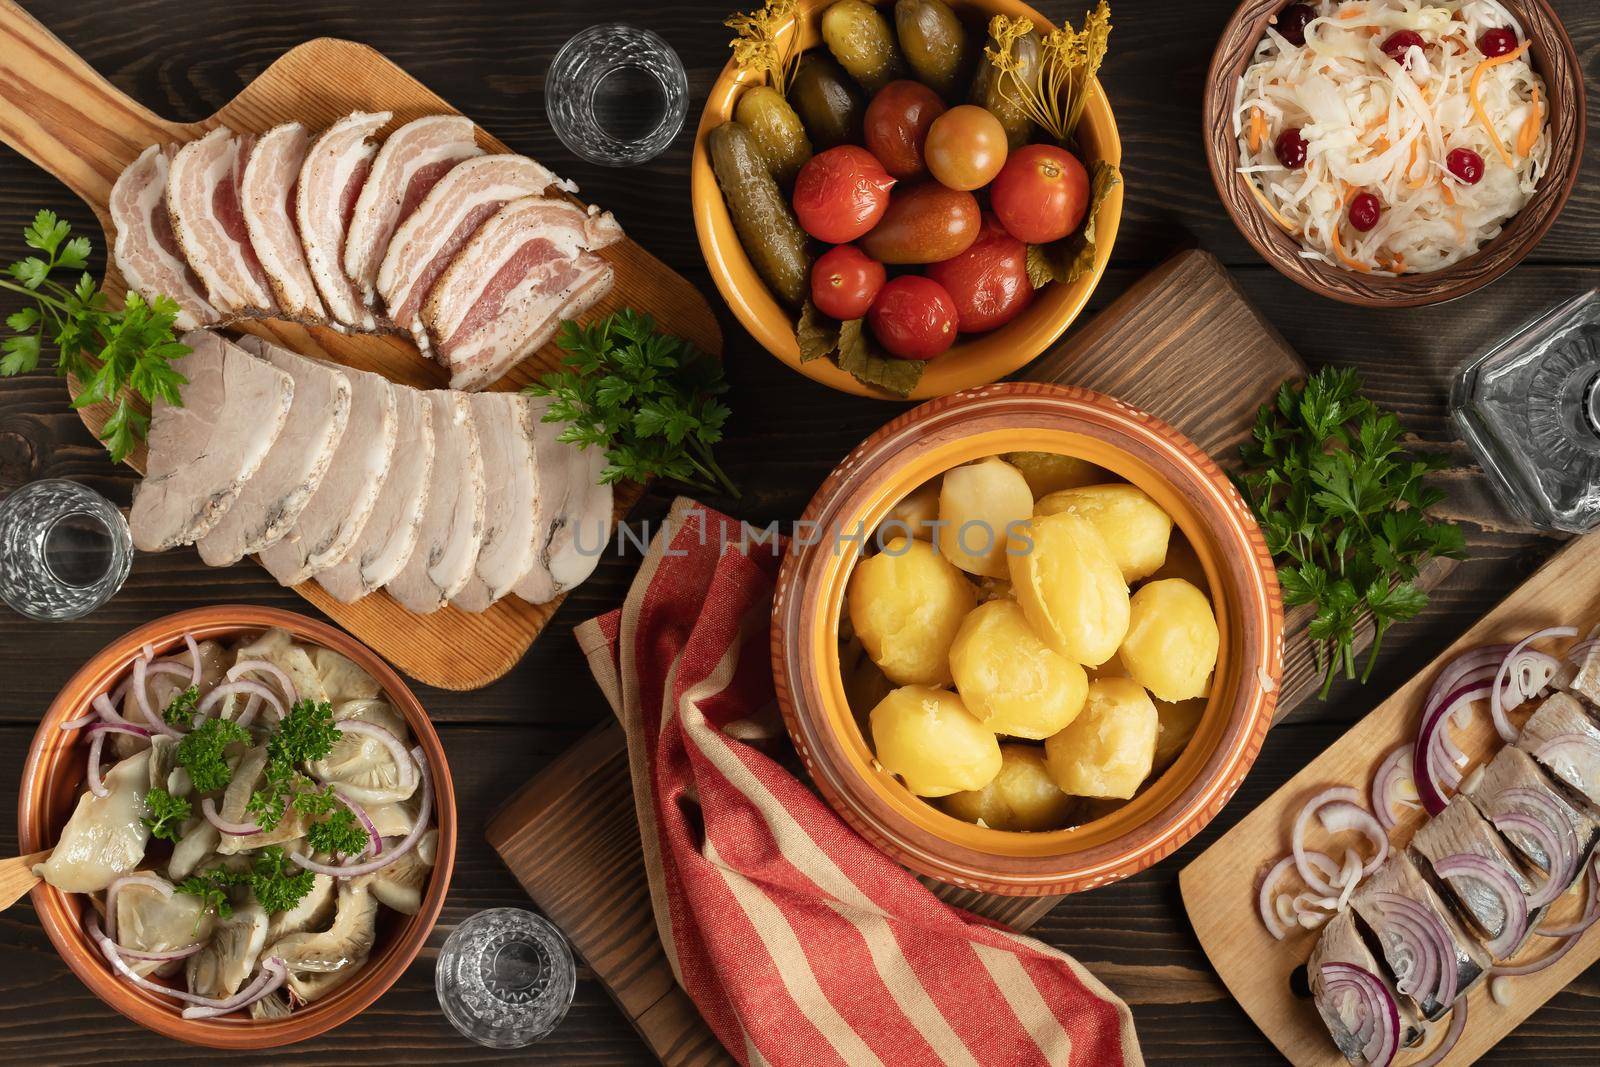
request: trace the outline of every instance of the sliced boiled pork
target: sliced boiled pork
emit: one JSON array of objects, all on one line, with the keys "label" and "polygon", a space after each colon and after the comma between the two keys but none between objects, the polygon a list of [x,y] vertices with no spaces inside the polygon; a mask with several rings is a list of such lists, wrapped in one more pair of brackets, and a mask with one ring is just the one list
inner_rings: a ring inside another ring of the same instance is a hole
[{"label": "sliced boiled pork", "polygon": [[516,393],[495,392],[474,394],[469,399],[482,450],[485,484],[490,487],[486,502],[483,539],[470,581],[451,599],[456,608],[480,613],[509,592],[528,572],[536,559],[533,531],[540,484],[534,449],[536,423],[533,409]]},{"label": "sliced boiled pork", "polygon": [[438,610],[463,589],[472,576],[482,540],[486,490],[479,437],[467,398],[458,392],[431,391],[427,394],[432,409],[435,444],[435,460],[417,544],[406,564],[385,587],[398,603],[412,612],[427,613]]},{"label": "sliced boiled pork", "polygon": [[349,411],[351,389],[347,375],[332,366],[316,362],[273,345],[262,345],[256,356],[293,378],[294,396],[287,421],[267,457],[216,526],[196,545],[203,560],[212,567],[229,565],[276,542],[291,529],[321,483],[345,429]]},{"label": "sliced boiled pork", "polygon": [[469,390],[485,388],[550,339],[563,319],[575,317],[609,292],[614,276],[609,264],[591,253],[622,238],[621,230],[609,213],[588,212],[566,201],[529,196],[506,205],[478,230],[456,257],[430,293],[421,313],[438,357],[452,373],[451,388]]},{"label": "sliced boiled pork", "polygon": [[391,118],[390,112],[370,113],[354,112],[333,124],[313,141],[301,170],[296,191],[295,214],[310,271],[331,317],[339,323],[362,330],[374,330],[378,323],[342,267],[347,230],[378,147],[371,139]]},{"label": "sliced boiled pork", "polygon": [[240,191],[246,158],[255,141],[251,134],[237,135],[221,126],[199,139],[179,148],[169,167],[167,198],[172,227],[182,253],[207,289],[210,303],[224,315],[274,312],[277,308],[268,281],[251,241],[241,208]]},{"label": "sliced boiled pork", "polygon": [[350,220],[343,260],[347,276],[356,283],[365,303],[372,305],[376,300],[378,271],[396,228],[415,211],[429,191],[459,162],[484,154],[475,142],[474,123],[460,115],[435,115],[409,122],[390,135],[377,153]]},{"label": "sliced boiled pork", "polygon": [[523,156],[498,154],[467,160],[448,172],[393,234],[378,271],[376,285],[391,318],[399,326],[410,331],[426,352],[429,343],[421,318],[422,306],[432,288],[461,248],[488,218],[510,201],[542,193],[559,182],[555,175],[538,163]]},{"label": "sliced boiled pork", "polygon": [[308,267],[294,214],[296,184],[310,144],[309,131],[299,122],[281,124],[260,137],[247,157],[241,187],[241,207],[249,237],[284,316],[301,321],[324,321],[326,312]]},{"label": "sliced boiled pork", "polygon": [[111,191],[108,208],[116,232],[112,255],[129,288],[142,294],[149,303],[162,294],[173,300],[180,309],[174,325],[185,331],[215,322],[220,318],[202,291],[201,284],[182,255],[173,231],[166,196],[170,161],[175,148],[153,144],[121,173]]},{"label": "sliced boiled pork", "polygon": [[416,544],[431,485],[435,451],[433,411],[429,393],[395,385],[397,434],[391,466],[367,523],[341,559],[331,567],[317,572],[315,578],[330,595],[348,604],[376,591],[397,575],[410,558]]},{"label": "sliced boiled pork", "polygon": [[557,439],[567,423],[542,421],[550,403],[548,398],[525,398],[535,425],[535,461],[539,474],[539,492],[535,502],[534,528],[535,562],[512,589],[519,598],[534,604],[546,603],[583,581],[597,564],[609,536],[612,487],[599,484],[599,472],[605,461],[600,449],[583,450]]},{"label": "sliced boiled pork", "polygon": [[[372,514],[394,459],[398,428],[397,393],[406,387],[396,387],[379,375],[342,366],[337,368],[351,383],[350,409],[345,428],[322,481],[293,526],[281,539],[260,551],[259,560],[282,585],[296,585],[338,562],[358,538]],[[254,336],[240,339],[241,346],[260,355],[273,346]]]},{"label": "sliced boiled pork", "polygon": [[142,551],[159,551],[195,541],[215,527],[262,464],[286,422],[294,395],[294,381],[288,374],[252,356],[213,333],[195,330],[181,338],[191,351],[173,362],[173,367],[188,380],[181,390],[182,407],[172,406],[158,399],[153,406],[148,436],[148,458],[145,478],[135,493],[129,520],[134,544]]}]

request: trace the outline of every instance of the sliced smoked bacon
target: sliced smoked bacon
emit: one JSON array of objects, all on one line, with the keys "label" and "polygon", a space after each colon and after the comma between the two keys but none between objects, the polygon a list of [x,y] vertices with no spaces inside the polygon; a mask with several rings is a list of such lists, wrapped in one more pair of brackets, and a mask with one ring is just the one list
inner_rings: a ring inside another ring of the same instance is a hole
[{"label": "sliced smoked bacon", "polygon": [[435,185],[418,207],[395,231],[379,268],[376,283],[391,319],[400,327],[409,330],[425,352],[429,343],[421,318],[422,307],[432,288],[461,248],[488,218],[510,201],[544,192],[559,180],[543,166],[527,157],[501,154],[478,157],[458,164]]},{"label": "sliced smoked bacon", "polygon": [[378,147],[371,138],[392,118],[389,112],[369,113],[355,112],[340,119],[313,141],[300,172],[296,192],[295,215],[308,265],[332,320],[363,331],[376,329],[378,323],[342,267],[347,230]]},{"label": "sliced smoked bacon", "polygon": [[266,275],[252,245],[242,213],[239,192],[247,153],[255,142],[252,134],[237,135],[221,126],[200,139],[181,146],[171,161],[168,178],[168,205],[173,230],[180,250],[208,291],[210,303],[225,316],[253,313],[270,314],[277,310]]},{"label": "sliced smoked bacon", "polygon": [[575,318],[609,292],[614,276],[609,264],[591,252],[621,239],[621,230],[609,213],[588,212],[566,201],[530,196],[508,203],[477,231],[436,283],[423,307],[422,317],[440,361],[451,371],[452,389],[481,390],[550,339],[563,318]]},{"label": "sliced smoked bacon", "polygon": [[257,141],[246,161],[241,188],[241,207],[249,238],[285,317],[301,321],[323,321],[328,317],[308,267],[294,214],[295,189],[310,143],[309,131],[297,121],[274,127]]},{"label": "sliced smoked bacon", "polygon": [[163,294],[178,304],[177,329],[188,330],[218,321],[219,316],[202,291],[200,282],[181,253],[171,223],[166,194],[170,159],[176,148],[153,144],[123,171],[112,188],[108,208],[116,232],[113,247],[113,259],[130,289],[141,293],[148,302]]},{"label": "sliced smoked bacon", "polygon": [[376,285],[379,268],[398,225],[414,212],[431,189],[459,162],[484,154],[476,144],[473,122],[460,115],[435,115],[409,122],[390,135],[379,149],[356,203],[346,239],[343,262],[346,274],[356,284],[365,303],[373,306],[377,297]]}]

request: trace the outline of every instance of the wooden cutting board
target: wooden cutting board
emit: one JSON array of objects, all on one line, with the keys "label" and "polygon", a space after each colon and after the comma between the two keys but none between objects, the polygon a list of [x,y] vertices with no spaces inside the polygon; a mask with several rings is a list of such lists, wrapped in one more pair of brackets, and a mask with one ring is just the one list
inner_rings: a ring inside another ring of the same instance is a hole
[{"label": "wooden cutting board", "polygon": [[[395,119],[383,132],[428,114],[456,113],[456,109],[369,46],[337,39],[314,39],[284,54],[214,115],[195,124],[163,120],[116,89],[11,0],[0,0],[0,138],[64,183],[95,212],[105,232],[101,250],[109,250],[113,233],[107,210],[110,189],[123,168],[151,143],[188,141],[217,126],[260,133],[289,120],[320,130],[351,110],[392,111]],[[476,689],[500,677],[520,659],[561,601],[532,606],[509,596],[479,615],[448,607],[430,616],[412,615],[380,591],[350,606],[337,602],[312,581],[296,587],[300,594],[411,677],[440,688]],[[721,350],[721,333],[707,302],[694,287],[633,241],[625,240],[603,251],[616,273],[614,290],[583,321],[629,306],[651,314],[666,329],[717,355]],[[449,374],[402,337],[353,335],[273,321],[249,325],[248,330],[307,355],[321,356],[421,388],[445,388]],[[561,354],[552,343],[518,366],[497,388],[518,388],[560,363]],[[617,514],[625,514],[643,490],[627,484],[616,493]],[[99,431],[111,411],[105,405],[80,411],[90,430]],[[108,262],[106,289],[115,302],[126,289],[118,271]],[[507,146],[479,127],[477,141],[488,152],[509,152]],[[128,462],[142,473],[145,459],[142,448]]]},{"label": "wooden cutting board", "polygon": [[[1588,536],[1570,544],[1415,676],[1181,872],[1180,883],[1184,903],[1201,944],[1232,995],[1283,1054],[1299,1067],[1336,1067],[1344,1063],[1309,999],[1296,998],[1289,986],[1289,974],[1305,962],[1315,942],[1316,932],[1293,933],[1285,942],[1274,941],[1256,912],[1259,877],[1290,849],[1289,832],[1298,809],[1317,791],[1346,784],[1367,795],[1379,762],[1398,745],[1413,743],[1420,724],[1421,704],[1441,668],[1462,651],[1486,644],[1515,641],[1544,626],[1573,625],[1583,632],[1600,617],[1600,537]],[[1486,981],[1469,993],[1468,1021],[1463,1037],[1442,1065],[1456,1067],[1474,1062],[1541,1005],[1600,958],[1600,929],[1597,925],[1559,962],[1539,973],[1510,979],[1511,1003],[1502,1006],[1491,999]],[[1468,729],[1454,729],[1451,734],[1474,763],[1497,750],[1500,742],[1485,712],[1479,712]],[[1559,927],[1581,910],[1577,894],[1570,894],[1553,907],[1550,922]],[[1403,847],[1423,818],[1416,812],[1391,834],[1392,844]],[[1555,942],[1536,937],[1516,962],[1541,958]],[[1419,1057],[1406,1054],[1400,1064]]]},{"label": "wooden cutting board", "polygon": [[[670,1066],[732,1063],[675,982],[657,938],[642,861],[624,737],[618,724],[610,723],[592,733],[527,784],[489,823],[487,838],[542,910],[558,923],[659,1057]],[[1304,376],[1302,363],[1210,254],[1188,250],[1150,273],[1061,345],[1031,365],[1024,378],[1073,384],[1110,393],[1169,421],[1218,458],[1230,462],[1247,436],[1257,408],[1283,381]],[[1062,898],[1056,897],[1003,897],[935,884],[942,899],[1023,930],[1032,925]],[[1291,616],[1279,716],[1315,689],[1319,680],[1301,617]],[[1426,585],[1446,573],[1440,566],[1421,579]]]}]

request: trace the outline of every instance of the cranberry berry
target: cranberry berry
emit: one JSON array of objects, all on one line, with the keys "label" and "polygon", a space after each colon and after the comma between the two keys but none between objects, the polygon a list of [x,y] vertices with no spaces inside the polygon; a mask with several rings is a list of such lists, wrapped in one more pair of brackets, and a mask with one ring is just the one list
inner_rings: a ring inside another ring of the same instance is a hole
[{"label": "cranberry berry", "polygon": [[1297,170],[1305,165],[1308,155],[1307,143],[1298,128],[1291,128],[1283,131],[1275,141],[1275,152],[1280,163],[1291,170]]},{"label": "cranberry berry", "polygon": [[1307,4],[1297,3],[1287,7],[1278,15],[1276,27],[1278,33],[1289,43],[1297,47],[1303,47],[1305,43],[1305,32],[1307,24],[1317,17],[1315,10]]},{"label": "cranberry berry", "polygon": [[1381,50],[1396,63],[1404,65],[1409,50],[1413,47],[1421,48],[1425,47],[1425,42],[1419,33],[1411,30],[1399,30],[1385,39],[1380,46]]},{"label": "cranberry berry", "polygon": [[1451,174],[1465,184],[1474,185],[1480,181],[1484,172],[1484,160],[1477,152],[1466,148],[1457,148],[1447,154],[1446,165]]},{"label": "cranberry berry", "polygon": [[1348,211],[1348,219],[1353,228],[1361,232],[1368,232],[1376,226],[1380,218],[1382,208],[1379,199],[1371,193],[1364,192],[1355,196],[1350,203]]},{"label": "cranberry berry", "polygon": [[1479,49],[1486,57],[1493,58],[1507,54],[1515,50],[1518,45],[1517,37],[1513,30],[1504,27],[1487,30],[1481,35],[1478,42]]}]

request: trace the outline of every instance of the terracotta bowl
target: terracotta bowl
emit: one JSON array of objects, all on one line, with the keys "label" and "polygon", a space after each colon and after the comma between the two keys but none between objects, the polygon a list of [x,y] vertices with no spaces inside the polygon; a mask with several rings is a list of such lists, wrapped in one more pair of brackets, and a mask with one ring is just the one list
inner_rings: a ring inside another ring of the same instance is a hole
[{"label": "terracotta bowl", "polygon": [[145,643],[152,644],[158,655],[182,648],[181,635],[222,639],[279,626],[301,639],[342,653],[375,678],[393,706],[403,714],[428,761],[434,788],[434,822],[439,834],[436,866],[416,916],[380,915],[378,943],[366,965],[354,979],[326,997],[277,1020],[253,1020],[246,1013],[208,1020],[184,1020],[173,1001],[144,991],[112,973],[82,927],[81,916],[89,901],[84,895],[63,893],[41,882],[31,892],[32,904],[50,938],[72,971],[103,1001],[130,1019],[168,1037],[213,1048],[254,1050],[289,1044],[324,1033],[358,1014],[392,986],[421,950],[443,907],[452,873],[456,840],[456,811],[453,786],[444,750],[422,705],[396,673],[371,650],[332,626],[283,610],[242,605],[221,605],[188,610],[151,622],[123,636],[93,656],[63,688],[44,716],[25,763],[20,792],[18,826],[21,853],[27,854],[52,846],[84,790],[87,744],[80,731],[62,732],[59,724],[88,712],[90,700],[120,680]]},{"label": "terracotta bowl", "polygon": [[[711,89],[698,129],[691,161],[692,207],[699,242],[711,276],[740,324],[770,353],[811,379],[843,392],[882,399],[890,395],[863,385],[828,358],[802,363],[794,330],[798,311],[780,303],[757,275],[736,234],[709,160],[705,139],[711,130],[731,118],[738,98],[753,79],[738,71],[731,60]],[[1054,284],[1041,291],[1027,310],[1006,326],[986,334],[964,338],[930,364],[909,399],[927,399],[999,380],[1030,362],[1060,337],[1084,308],[1108,264],[1122,214],[1124,189],[1120,183],[1106,198],[1097,216],[1097,247],[1093,272],[1070,285]],[[1110,104],[1097,82],[1085,108],[1078,132],[1088,157],[1120,165],[1123,150]],[[1030,18],[1043,32],[1055,28],[1044,16],[1018,0],[948,0],[967,25],[985,24],[995,14]],[[800,0],[796,11],[802,49],[821,47],[820,18],[832,0]],[[890,0],[876,0],[887,8]]]},{"label": "terracotta bowl", "polygon": [[1269,217],[1237,171],[1240,155],[1231,120],[1236,87],[1267,27],[1292,0],[1245,0],[1230,20],[1216,48],[1208,76],[1204,101],[1204,130],[1210,171],[1225,207],[1245,237],[1270,264],[1293,281],[1314,292],[1346,303],[1370,307],[1416,307],[1458,298],[1496,280],[1519,263],[1543,239],[1564,206],[1578,178],[1584,147],[1586,113],[1583,71],[1569,36],[1546,0],[1502,0],[1505,8],[1517,17],[1530,40],[1533,65],[1545,80],[1550,99],[1552,151],[1549,171],[1528,204],[1484,248],[1448,268],[1429,273],[1386,277],[1368,275],[1300,257],[1301,245]]},{"label": "terracotta bowl", "polygon": [[[793,543],[782,565],[774,604],[773,657],[778,697],[791,736],[821,793],[842,817],[874,844],[914,871],[963,887],[1011,895],[1065,894],[1092,888],[1135,874],[1175,851],[1222,809],[1254,761],[1271,721],[1282,664],[1282,611],[1274,566],[1248,508],[1213,461],[1173,428],[1110,397],[1084,390],[1031,383],[1008,383],[932,401],[889,423],[852,452],[823,483],[801,521],[822,535]],[[847,700],[837,649],[847,580],[861,554],[859,541],[834,539],[830,531],[871,531],[905,494],[952,467],[1008,451],[1044,451],[1081,457],[1143,488],[1170,515],[1199,558],[1220,628],[1219,658],[1209,701],[1193,739],[1174,764],[1129,803],[1097,820],[1059,831],[1014,834],[956,820],[913,794],[877,764]]]}]

